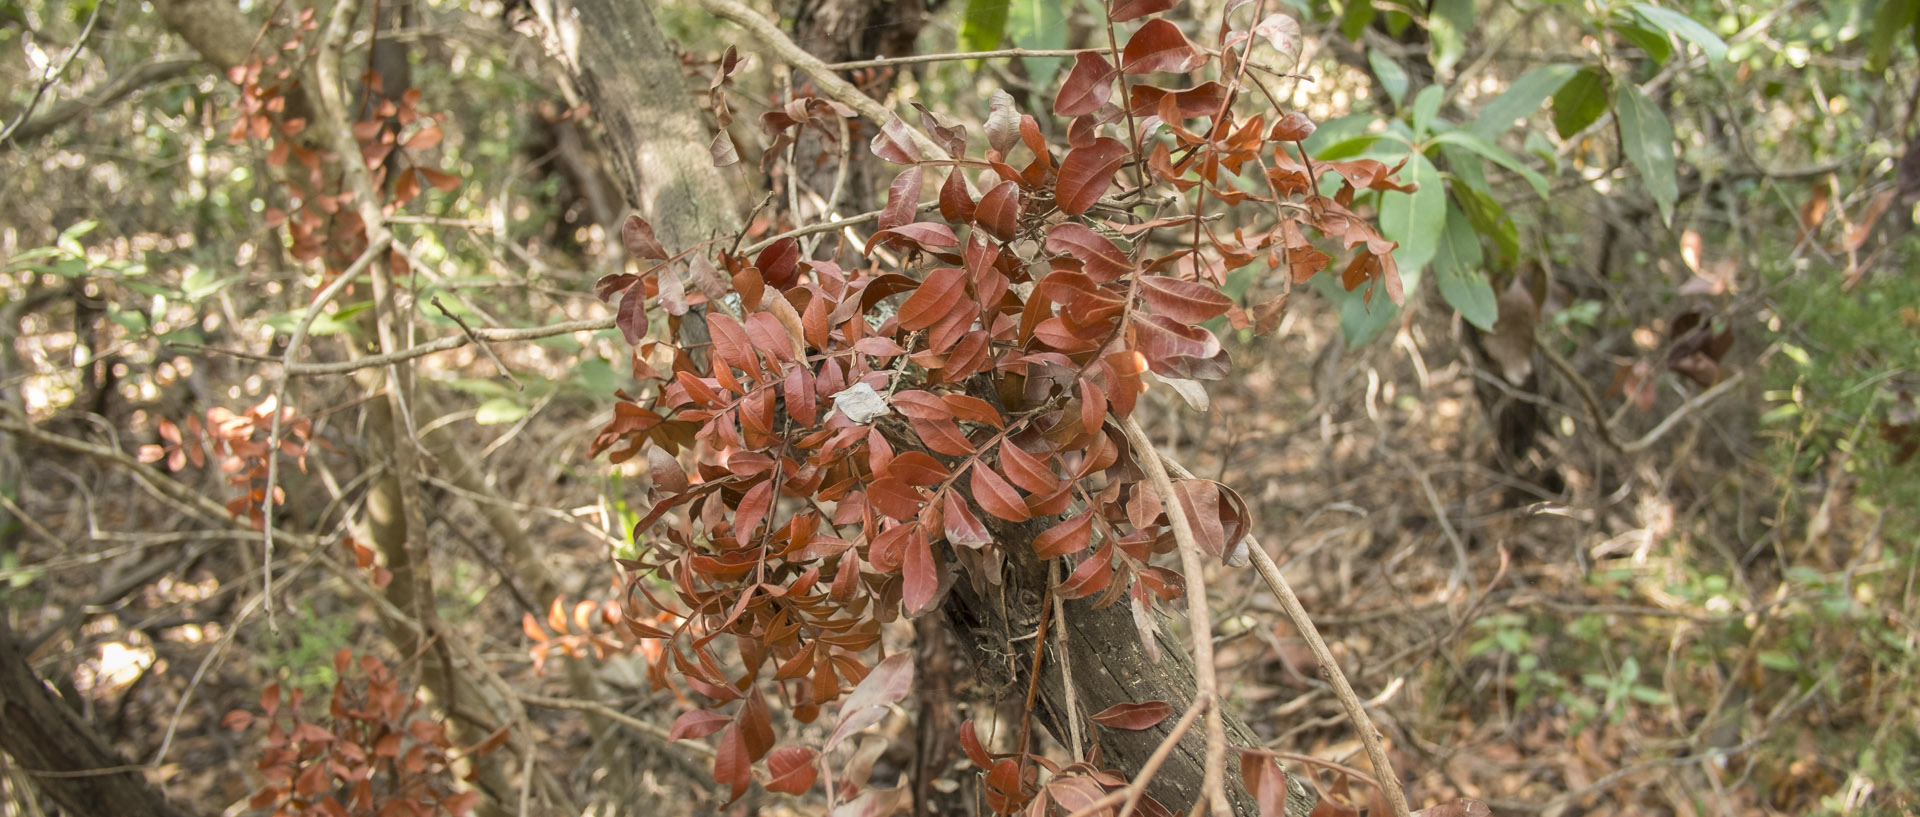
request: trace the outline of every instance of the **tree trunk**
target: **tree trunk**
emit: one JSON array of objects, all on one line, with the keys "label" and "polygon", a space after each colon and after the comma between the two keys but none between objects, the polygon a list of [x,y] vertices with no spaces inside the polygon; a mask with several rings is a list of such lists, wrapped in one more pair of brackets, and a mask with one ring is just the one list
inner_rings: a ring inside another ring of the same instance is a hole
[{"label": "tree trunk", "polygon": [[114,815],[118,817],[184,817],[185,813],[171,805],[158,790],[150,786],[139,769],[88,774],[97,770],[127,768],[127,761],[101,741],[81,719],[34,674],[4,615],[0,615],[0,746],[38,787],[68,815]]}]

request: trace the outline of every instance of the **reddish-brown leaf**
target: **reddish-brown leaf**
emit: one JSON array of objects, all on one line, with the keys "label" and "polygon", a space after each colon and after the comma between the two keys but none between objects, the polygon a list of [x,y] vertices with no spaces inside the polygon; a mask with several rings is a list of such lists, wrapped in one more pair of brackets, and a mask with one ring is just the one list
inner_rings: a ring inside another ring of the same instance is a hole
[{"label": "reddish-brown leaf", "polygon": [[1021,522],[1030,518],[1030,514],[1018,491],[1003,478],[982,463],[976,463],[971,470],[970,481],[973,497],[988,513],[1011,522]]},{"label": "reddish-brown leaf", "polygon": [[1212,333],[1203,328],[1187,326],[1161,315],[1139,315],[1134,324],[1136,331],[1135,349],[1148,359],[1149,368],[1160,374],[1159,362],[1172,357],[1210,358],[1220,353],[1222,347]]},{"label": "reddish-brown leaf", "polygon": [[991,543],[991,537],[979,519],[973,514],[957,491],[950,490],[943,493],[942,516],[943,528],[947,541],[956,546],[978,547]]},{"label": "reddish-brown leaf", "polygon": [[1282,116],[1274,125],[1269,135],[1270,140],[1293,142],[1304,140],[1316,130],[1316,126],[1309,117],[1302,113],[1295,111]]},{"label": "reddish-brown leaf", "polygon": [[933,602],[938,586],[938,571],[928,535],[923,529],[916,529],[907,539],[902,570],[902,601],[907,614],[916,615],[925,611]]},{"label": "reddish-brown leaf", "polygon": [[1049,252],[1066,254],[1081,262],[1083,269],[1090,278],[1101,283],[1114,281],[1132,271],[1134,266],[1129,256],[1108,238],[1077,222],[1067,221],[1052,227],[1044,247]]},{"label": "reddish-brown leaf", "polygon": [[961,168],[955,167],[942,185],[939,196],[939,206],[942,217],[955,224],[963,224],[972,220],[976,211],[976,205],[968,191],[965,179]]},{"label": "reddish-brown leaf", "polygon": [[224,727],[233,731],[241,731],[246,729],[253,723],[255,716],[249,711],[242,709],[236,709],[229,712],[221,721]]},{"label": "reddish-brown leaf", "polygon": [[764,478],[747,491],[741,500],[735,514],[735,536],[743,546],[749,543],[759,525],[765,518],[771,507],[773,482]]},{"label": "reddish-brown leaf", "polygon": [[772,752],[766,760],[771,779],[765,784],[769,791],[795,795],[805,794],[813,785],[819,772],[814,762],[818,754],[813,749],[802,747],[785,747]]},{"label": "reddish-brown leaf", "polygon": [[1215,288],[1199,283],[1162,276],[1145,276],[1140,279],[1140,291],[1145,301],[1156,313],[1184,323],[1199,324],[1223,314],[1232,306],[1232,300]]},{"label": "reddish-brown leaf", "polygon": [[1004,427],[1004,419],[994,407],[982,399],[963,394],[942,394],[940,400],[955,418],[998,428]]},{"label": "reddish-brown leaf", "polygon": [[870,144],[871,153],[885,160],[897,164],[911,164],[923,158],[915,141],[912,137],[910,126],[896,114],[890,114],[880,133],[875,135]]},{"label": "reddish-brown leaf", "polygon": [[918,515],[923,499],[919,492],[901,479],[890,477],[876,480],[869,485],[867,490],[868,498],[874,508],[889,517],[904,521],[913,519]]},{"label": "reddish-brown leaf", "polygon": [[737,725],[728,724],[716,749],[713,776],[714,782],[730,786],[732,795],[729,801],[737,799],[747,791],[751,782],[751,764],[743,737]]},{"label": "reddish-brown leaf", "polygon": [[991,757],[979,739],[977,732],[972,720],[967,720],[960,725],[960,741],[963,749],[971,762],[977,767],[984,770],[989,768],[993,765]]},{"label": "reddish-brown leaf", "polygon": [[1134,731],[1148,729],[1162,722],[1173,710],[1168,703],[1163,701],[1149,701],[1145,702],[1131,702],[1116,704],[1092,716],[1092,721],[1111,728]]},{"label": "reddish-brown leaf", "polygon": [[950,474],[947,468],[934,458],[924,452],[910,451],[894,457],[888,465],[884,476],[890,476],[901,480],[910,485],[919,486],[933,485],[944,481]]},{"label": "reddish-brown leaf", "polygon": [[713,348],[727,365],[751,375],[759,373],[753,344],[744,328],[731,315],[717,311],[706,316],[713,344]]},{"label": "reddish-brown leaf", "polygon": [[1210,81],[1194,88],[1175,91],[1141,84],[1132,85],[1128,104],[1135,116],[1147,116],[1159,113],[1163,98],[1173,95],[1175,115],[1183,120],[1201,117],[1209,117],[1217,114],[1228,95],[1227,88],[1219,83]]},{"label": "reddish-brown leaf", "polygon": [[914,292],[901,306],[898,315],[901,328],[910,331],[915,331],[932,326],[964,302],[966,271],[960,268],[944,267],[933,270]]},{"label": "reddish-brown leaf", "polygon": [[296,780],[294,786],[294,791],[303,796],[311,796],[327,788],[331,782],[331,776],[328,771],[328,764],[321,762],[317,762],[303,770]]},{"label": "reddish-brown leaf", "polygon": [[1109,19],[1114,23],[1124,22],[1171,9],[1177,4],[1179,0],[1122,0],[1113,5]]},{"label": "reddish-brown leaf", "polygon": [[636,344],[647,335],[647,319],[644,307],[644,294],[639,284],[636,282],[629,285],[621,296],[621,300],[616,312],[616,324],[629,344]]},{"label": "reddish-brown leaf", "polygon": [[913,222],[918,206],[919,192],[922,185],[923,169],[916,165],[900,173],[890,186],[886,203],[878,218],[878,228],[882,230],[892,229]]},{"label": "reddish-brown leaf", "polygon": [[1091,511],[1084,511],[1037,535],[1033,540],[1036,554],[1043,560],[1080,552],[1091,543]]},{"label": "reddish-brown leaf", "polygon": [[1121,70],[1129,74],[1148,73],[1158,71],[1184,73],[1200,66],[1207,59],[1186,37],[1175,24],[1163,19],[1155,19],[1147,22],[1130,37],[1122,53]]},{"label": "reddish-brown leaf", "polygon": [[1102,136],[1091,144],[1072,149],[1061,163],[1056,190],[1056,201],[1062,212],[1071,215],[1083,214],[1094,205],[1110,186],[1114,175],[1122,166],[1129,153],[1123,141]]},{"label": "reddish-brown leaf", "polygon": [[988,807],[998,814],[1010,814],[1017,810],[1027,801],[1022,789],[1020,764],[1013,759],[1009,758],[998,761],[987,774],[985,780],[985,797]]},{"label": "reddish-brown leaf", "polygon": [[668,740],[697,739],[710,735],[731,723],[731,719],[725,714],[704,710],[693,710],[681,714],[675,721],[670,730]]},{"label": "reddish-brown leaf", "polygon": [[429,184],[442,192],[451,192],[460,185],[460,177],[454,174],[431,168],[420,167],[416,169],[419,175]]},{"label": "reddish-brown leaf", "polygon": [[[799,259],[799,246],[797,240],[790,238],[782,238],[762,250],[756,258],[754,265],[760,272],[764,282],[783,290],[792,284]],[[758,297],[749,308],[758,308]]]},{"label": "reddish-brown leaf", "polygon": [[1057,95],[1054,108],[1057,115],[1075,117],[1096,112],[1112,95],[1114,77],[1117,73],[1111,64],[1097,52],[1083,51],[1076,55],[1074,66],[1065,79]]},{"label": "reddish-brown leaf", "polygon": [[638,215],[630,215],[622,227],[622,235],[623,245],[630,254],[636,257],[654,260],[664,260],[670,257],[655,237],[652,226]]},{"label": "reddish-brown leaf", "polygon": [[1032,494],[1041,495],[1050,493],[1059,487],[1059,480],[1050,467],[1032,455],[1011,442],[1003,442],[1000,448],[1000,463],[1008,478],[1012,483]]},{"label": "reddish-brown leaf", "polygon": [[979,202],[975,215],[979,225],[996,238],[1008,240],[1016,236],[1022,209],[1018,185],[1010,181],[1003,181],[985,194]]},{"label": "reddish-brown leaf", "polygon": [[906,244],[922,251],[931,253],[958,246],[958,239],[947,225],[930,222],[916,222],[889,229],[878,230],[869,240],[864,251],[869,252],[877,244]]},{"label": "reddish-brown leaf", "polygon": [[838,725],[822,748],[830,752],[847,736],[877,722],[884,717],[889,706],[902,700],[912,688],[914,672],[911,652],[898,652],[879,663],[859,683],[843,704]]},{"label": "reddish-brown leaf", "polygon": [[1273,759],[1260,754],[1246,753],[1241,758],[1243,777],[1250,791],[1254,794],[1260,810],[1260,817],[1284,817],[1286,801],[1286,774]]}]

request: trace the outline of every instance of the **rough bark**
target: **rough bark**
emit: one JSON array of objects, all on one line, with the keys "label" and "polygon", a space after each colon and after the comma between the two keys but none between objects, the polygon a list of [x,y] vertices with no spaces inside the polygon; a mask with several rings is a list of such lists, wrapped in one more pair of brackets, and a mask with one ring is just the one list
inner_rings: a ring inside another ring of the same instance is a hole
[{"label": "rough bark", "polygon": [[[1064,617],[1068,634],[1064,653],[1074,680],[1076,703],[1083,717],[1124,702],[1166,701],[1176,714],[1151,729],[1136,731],[1092,728],[1101,748],[1102,766],[1132,772],[1141,768],[1194,698],[1197,686],[1187,648],[1156,620],[1160,661],[1151,661],[1128,606],[1120,603],[1096,610],[1090,598],[1065,602]],[[1012,671],[1011,678],[1022,691],[1029,682],[1033,644],[1047,587],[1045,567],[1033,556],[1032,540],[1048,526],[1038,521],[1015,525],[989,521],[996,542],[1010,554],[1001,585],[979,594],[965,576],[956,582],[942,609],[965,653],[974,657],[976,665],[988,672]],[[1204,731],[1195,724],[1148,785],[1148,793],[1169,809],[1186,810],[1199,797],[1204,773]],[[1064,745],[1068,700],[1059,645],[1050,624],[1046,658],[1041,667],[1039,705],[1033,719]],[[1228,794],[1236,814],[1258,814],[1258,808],[1243,786],[1235,754],[1228,752]],[[1229,744],[1253,747],[1261,744],[1231,708],[1222,708]],[[1291,777],[1288,815],[1303,817],[1314,807],[1314,797]]]},{"label": "rough bark", "polygon": [[16,766],[68,815],[115,815],[119,817],[185,817],[186,813],[171,805],[157,789],[149,785],[139,768],[90,774],[96,770],[126,768],[127,761],[101,741],[86,724],[35,675],[4,617],[0,614],[0,744]]},{"label": "rough bark", "polygon": [[661,33],[647,0],[535,0],[532,4],[546,28],[546,46],[575,78],[601,124],[616,174],[628,204],[640,210],[670,251],[678,251],[707,238],[731,234],[742,226],[736,190],[713,166],[707,147],[713,136],[691,98],[673,44]]}]

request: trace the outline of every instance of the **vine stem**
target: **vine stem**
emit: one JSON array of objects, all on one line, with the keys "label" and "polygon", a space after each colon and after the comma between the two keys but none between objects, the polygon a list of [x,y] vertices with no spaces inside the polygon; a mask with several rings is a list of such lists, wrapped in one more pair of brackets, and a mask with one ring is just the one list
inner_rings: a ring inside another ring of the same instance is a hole
[{"label": "vine stem", "polygon": [[[1254,566],[1265,583],[1279,600],[1290,620],[1303,636],[1319,665],[1321,673],[1329,683],[1360,738],[1395,817],[1410,817],[1411,812],[1400,783],[1382,746],[1379,731],[1365,712],[1364,705],[1351,686],[1301,602],[1264,548],[1256,541],[1250,541],[1248,549]],[[1192,473],[1176,462],[1163,456],[1155,461],[1150,471],[1160,471],[1162,466],[1187,478],[1193,478]],[[1137,425],[1129,418],[1129,437]],[[1173,506],[1168,506],[1169,516],[1173,516]]]},{"label": "vine stem", "polygon": [[[1146,432],[1133,416],[1122,420],[1122,426],[1134,450],[1136,461],[1143,466],[1168,516],[1180,554],[1186,586],[1187,604],[1195,662],[1196,697],[1217,705],[1218,683],[1215,669],[1208,598],[1200,549],[1192,527],[1159,452]],[[1209,705],[1206,712],[1207,722],[1203,797],[1208,800],[1214,817],[1230,817],[1231,813],[1225,791],[1224,771],[1226,744],[1224,721],[1219,706]]]}]

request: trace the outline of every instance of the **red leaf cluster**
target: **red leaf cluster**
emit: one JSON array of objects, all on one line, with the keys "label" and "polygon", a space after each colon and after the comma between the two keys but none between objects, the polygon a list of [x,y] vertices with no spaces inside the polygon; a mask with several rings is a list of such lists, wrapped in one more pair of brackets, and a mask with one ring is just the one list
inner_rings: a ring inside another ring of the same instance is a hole
[{"label": "red leaf cluster", "polygon": [[[660,689],[679,681],[702,701],[675,724],[675,737],[717,739],[715,780],[743,794],[761,763],[770,787],[800,792],[813,783],[816,756],[774,748],[767,699],[773,695],[802,723],[843,700],[824,752],[880,719],[912,680],[903,655],[872,663],[882,623],[934,609],[953,582],[997,585],[1020,523],[1043,521],[1033,555],[1067,561],[1059,596],[1128,605],[1144,623],[1153,604],[1185,593],[1180,575],[1153,562],[1175,548],[1163,502],[1179,500],[1207,552],[1226,554],[1252,527],[1245,501],[1213,480],[1181,480],[1172,499],[1152,490],[1116,421],[1130,416],[1153,375],[1186,380],[1222,379],[1232,364],[1217,331],[1273,331],[1289,291],[1350,250],[1349,286],[1382,276],[1393,293],[1392,247],[1352,206],[1358,189],[1400,189],[1378,162],[1310,162],[1298,147],[1313,125],[1298,113],[1240,115],[1238,76],[1200,77],[1210,58],[1160,13],[1171,0],[1118,2],[1114,22],[1142,19],[1116,54],[1079,54],[1054,99],[1054,113],[1068,120],[1057,143],[1004,92],[993,95],[981,151],[963,129],[922,108],[921,126],[952,158],[931,159],[901,117],[865,129],[872,154],[901,166],[858,265],[812,255],[790,234],[741,250],[660,248],[644,220],[630,219],[622,238],[646,270],[608,276],[597,288],[635,348],[636,393],[623,393],[592,447],[619,463],[645,455],[650,480],[622,615],[627,634],[660,645],[648,674]],[[990,757],[974,743],[991,807],[1004,813],[1041,800],[1072,809],[1125,782],[1093,767],[1056,769],[1042,786],[1024,757]],[[836,134],[842,112],[803,96],[761,118],[778,146],[806,127]],[[682,347],[654,333],[649,306],[665,311],[669,326],[704,319],[711,343]],[[1160,702],[1101,714],[1094,720],[1112,728],[1147,729],[1168,714]],[[1187,215],[1142,220],[1136,207],[1164,194],[1188,197]],[[1227,274],[1264,260],[1244,301],[1223,292]],[[923,188],[938,184],[937,212],[921,207]],[[681,269],[712,286],[673,286]],[[1169,87],[1138,85],[1151,72]]]},{"label": "red leaf cluster", "polygon": [[230,729],[244,732],[265,723],[255,766],[267,782],[247,801],[251,808],[304,817],[346,817],[350,815],[448,815],[462,817],[473,812],[480,800],[479,791],[456,780],[452,767],[455,757],[486,755],[503,744],[509,735],[504,728],[472,747],[455,746],[442,723],[422,717],[422,703],[410,690],[404,689],[386,664],[370,654],[356,658],[344,647],[334,655],[335,680],[324,716],[303,710],[303,691],[270,684],[260,693],[260,716],[242,708],[228,713],[221,722]]}]

